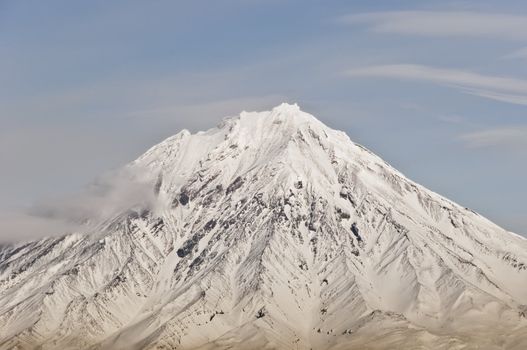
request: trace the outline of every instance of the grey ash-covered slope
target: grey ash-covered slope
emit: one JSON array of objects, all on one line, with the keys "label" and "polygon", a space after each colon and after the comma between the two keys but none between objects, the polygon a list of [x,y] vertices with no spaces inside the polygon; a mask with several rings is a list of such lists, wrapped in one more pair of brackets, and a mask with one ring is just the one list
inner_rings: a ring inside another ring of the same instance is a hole
[{"label": "grey ash-covered slope", "polygon": [[0,349],[417,349],[526,349],[527,341],[527,240],[504,230],[484,218],[412,182],[375,155],[351,141],[344,133],[330,129],[295,105],[283,104],[268,112],[246,113],[227,119],[217,128],[195,134],[183,131],[157,145],[126,167],[132,172],[151,174],[156,204],[147,208],[131,208],[98,223],[91,231],[7,246],[0,248]]}]

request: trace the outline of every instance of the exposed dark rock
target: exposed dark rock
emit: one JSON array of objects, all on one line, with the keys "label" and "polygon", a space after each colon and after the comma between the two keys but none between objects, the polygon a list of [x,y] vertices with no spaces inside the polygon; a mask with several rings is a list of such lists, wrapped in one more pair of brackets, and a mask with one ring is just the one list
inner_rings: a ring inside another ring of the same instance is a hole
[{"label": "exposed dark rock", "polygon": [[163,180],[161,175],[159,175],[155,185],[154,188],[154,192],[157,196],[159,194],[160,190],[160,189],[162,185]]},{"label": "exposed dark rock", "polygon": [[212,219],[210,220],[205,224],[204,229],[207,232],[211,231],[216,225],[216,220]]},{"label": "exposed dark rock", "polygon": [[65,272],[65,275],[71,275],[75,276],[78,275],[79,269],[76,267],[74,267],[69,270]]},{"label": "exposed dark rock", "polygon": [[352,232],[355,236],[359,242],[362,241],[362,238],[359,233],[359,230],[356,223],[353,223],[351,227]]},{"label": "exposed dark rock", "polygon": [[157,233],[164,228],[164,222],[162,218],[158,218],[153,224],[152,226],[152,230],[155,235]]},{"label": "exposed dark rock", "polygon": [[182,192],[179,196],[179,203],[180,201],[181,205],[185,205],[188,204],[189,200],[190,200],[189,196],[186,192]]},{"label": "exposed dark rock", "polygon": [[337,208],[336,211],[338,216],[342,219],[348,219],[350,218],[350,214],[349,213],[345,211],[340,208]]},{"label": "exposed dark rock", "polygon": [[191,270],[191,271],[199,267],[203,261],[204,260],[200,257],[202,256],[198,256],[197,258],[193,260],[191,264],[189,266],[189,270]]},{"label": "exposed dark rock", "polygon": [[184,242],[184,243],[181,248],[178,249],[176,253],[180,257],[184,257],[191,253],[196,244],[203,238],[203,233],[198,233],[194,235],[191,238]]},{"label": "exposed dark rock", "polygon": [[235,191],[240,188],[243,184],[243,180],[239,175],[234,181],[234,182],[229,185],[226,190],[226,194],[229,194]]}]

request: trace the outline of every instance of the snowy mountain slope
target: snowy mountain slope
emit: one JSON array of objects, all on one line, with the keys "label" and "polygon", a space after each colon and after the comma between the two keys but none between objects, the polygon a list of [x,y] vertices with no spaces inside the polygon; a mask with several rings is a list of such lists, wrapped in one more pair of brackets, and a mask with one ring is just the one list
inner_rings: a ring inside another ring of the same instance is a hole
[{"label": "snowy mountain slope", "polygon": [[102,222],[90,234],[80,233],[2,247],[0,251],[0,348],[85,349],[467,349],[523,349],[527,348],[527,241],[496,226],[484,218],[416,184],[363,147],[352,142],[344,133],[330,129],[294,105],[282,104],[269,112],[247,113],[226,120],[217,128],[195,134],[183,131],[157,145],[127,167],[142,174],[145,168],[155,179],[151,187],[158,199],[156,205],[148,208],[132,208]]}]

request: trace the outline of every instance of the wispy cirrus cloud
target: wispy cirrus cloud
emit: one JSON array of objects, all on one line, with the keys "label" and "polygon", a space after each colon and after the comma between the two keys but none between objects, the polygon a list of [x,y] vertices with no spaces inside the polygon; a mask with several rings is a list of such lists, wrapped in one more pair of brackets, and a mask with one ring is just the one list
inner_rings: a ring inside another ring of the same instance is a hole
[{"label": "wispy cirrus cloud", "polygon": [[347,24],[361,24],[366,26],[369,30],[380,33],[441,37],[472,37],[495,38],[511,40],[521,40],[527,38],[527,16],[520,15],[464,11],[388,11],[386,12],[374,12],[348,15],[339,18],[339,22]]},{"label": "wispy cirrus cloud", "polygon": [[523,105],[527,105],[527,80],[502,76],[486,75],[464,70],[455,69],[439,68],[421,65],[407,64],[394,64],[392,65],[378,65],[355,68],[345,72],[346,76],[351,77],[367,77],[430,82],[456,88],[465,93],[503,102]]},{"label": "wispy cirrus cloud", "polygon": [[510,147],[517,148],[519,147],[524,150],[527,150],[527,126],[518,126],[516,127],[507,127],[490,129],[470,132],[461,135],[460,138],[467,146],[473,148],[494,147],[498,146],[503,147]]}]

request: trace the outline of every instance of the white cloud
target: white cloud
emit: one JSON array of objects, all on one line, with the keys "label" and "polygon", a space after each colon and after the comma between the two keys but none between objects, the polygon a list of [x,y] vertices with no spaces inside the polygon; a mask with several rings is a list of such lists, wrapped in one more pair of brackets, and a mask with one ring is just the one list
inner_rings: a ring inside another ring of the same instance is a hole
[{"label": "white cloud", "polygon": [[463,92],[482,97],[508,103],[516,104],[527,105],[527,80],[499,76],[485,75],[463,70],[439,68],[421,65],[405,64],[396,64],[394,65],[382,65],[370,66],[352,69],[346,72],[346,75],[350,77],[370,77],[387,78],[403,80],[409,80],[426,81],[457,88]]},{"label": "white cloud", "polygon": [[371,30],[375,32],[396,34],[443,37],[481,37],[486,38],[490,37],[502,39],[519,40],[527,38],[527,16],[508,14],[499,14],[463,11],[387,11],[349,15],[340,18],[339,22],[350,24],[365,24]]},{"label": "white cloud", "polygon": [[31,213],[38,216],[64,220],[81,223],[90,220],[95,222],[112,217],[126,210],[137,208],[154,208],[157,199],[153,191],[156,175],[149,172],[145,169],[138,168],[136,164],[133,168],[126,167],[99,177],[84,190],[77,194],[56,200],[51,203],[38,204],[32,208]]},{"label": "white cloud", "polygon": [[527,127],[523,126],[517,127],[510,127],[490,129],[466,133],[460,136],[460,138],[467,146],[472,148],[493,147],[499,146],[504,147],[521,148],[519,149],[527,150]]},{"label": "white cloud", "polygon": [[154,193],[155,175],[136,166],[132,168],[125,168],[102,176],[81,192],[67,197],[44,201],[24,211],[9,211],[0,213],[0,243],[31,240],[51,236],[58,236],[69,233],[76,232],[88,233],[93,230],[93,226],[105,221],[129,210],[141,210],[145,209],[156,211],[164,205]]},{"label": "white cloud", "polygon": [[5,212],[0,212],[0,244],[7,243],[11,243],[19,241],[26,241],[44,237],[55,236],[67,233],[75,232],[81,228],[78,224],[59,219],[38,216],[24,212],[14,211],[7,211]]}]

